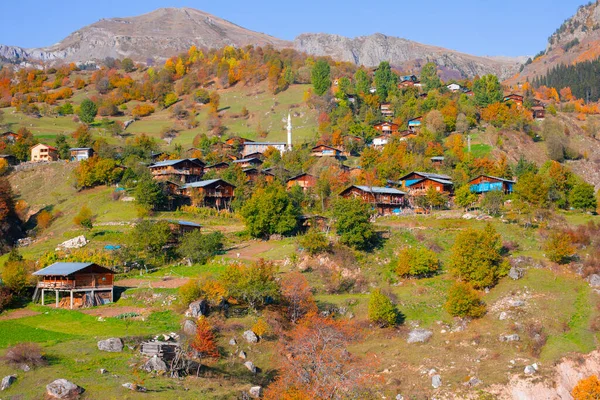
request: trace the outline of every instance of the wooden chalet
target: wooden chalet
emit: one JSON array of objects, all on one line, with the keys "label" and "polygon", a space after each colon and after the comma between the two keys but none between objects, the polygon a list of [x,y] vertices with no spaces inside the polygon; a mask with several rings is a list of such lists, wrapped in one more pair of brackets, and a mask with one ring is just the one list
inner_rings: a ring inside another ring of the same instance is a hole
[{"label": "wooden chalet", "polygon": [[454,189],[454,185],[452,181],[438,178],[425,177],[407,186],[408,192],[410,196],[421,196],[426,195],[428,191],[432,188],[437,192],[447,195],[452,196]]},{"label": "wooden chalet", "polygon": [[56,307],[59,306],[61,293],[68,293],[70,296],[70,308],[73,309],[76,301],[77,305],[90,306],[104,304],[113,301],[114,291],[113,280],[115,273],[111,270],[93,263],[71,262],[57,262],[32,274],[41,278],[37,284],[34,296],[34,300],[41,296],[42,305],[45,305],[45,293],[52,290],[55,294]]},{"label": "wooden chalet", "polygon": [[234,192],[235,186],[221,179],[214,179],[210,180],[207,180],[188,183],[182,186],[179,191],[179,194],[184,197],[191,198],[196,196],[202,199],[202,205],[212,207],[219,209],[224,209],[229,208],[231,202],[234,196]]},{"label": "wooden chalet", "polygon": [[30,151],[31,153],[31,162],[39,162],[58,161],[58,151],[55,147],[43,144],[40,143],[32,147]]},{"label": "wooden chalet", "polygon": [[173,242],[178,242],[181,237],[185,234],[192,232],[201,230],[201,225],[193,222],[180,220],[168,220],[169,226],[171,231]]},{"label": "wooden chalet", "polygon": [[391,122],[383,122],[378,124],[374,125],[374,127],[377,131],[382,133],[383,134],[391,135],[397,133],[399,129],[399,125]]},{"label": "wooden chalet", "polygon": [[536,105],[531,108],[533,118],[537,120],[540,120],[545,118],[545,106],[541,104],[540,105]]},{"label": "wooden chalet", "polygon": [[511,93],[513,94],[506,95],[503,100],[504,102],[508,102],[511,101],[518,105],[517,106],[521,107],[523,104],[524,99],[523,96],[517,94]]},{"label": "wooden chalet", "polygon": [[196,158],[191,158],[189,159],[165,160],[150,165],[149,168],[154,179],[162,181],[168,181],[179,184],[182,184],[199,181],[204,173],[204,163]]},{"label": "wooden chalet", "polygon": [[204,172],[215,171],[219,172],[227,169],[228,167],[229,169],[229,164],[226,162],[220,162],[207,166],[204,167]]},{"label": "wooden chalet", "polygon": [[372,204],[377,211],[379,215],[388,215],[400,212],[400,209],[405,207],[408,205],[406,197],[406,193],[394,188],[376,187],[356,185],[352,185],[340,193],[340,196],[346,198],[350,198],[354,197],[359,198],[368,203]]},{"label": "wooden chalet", "polygon": [[406,140],[411,139],[417,137],[417,133],[416,131],[408,130],[403,130],[405,131],[401,131],[397,134],[400,138],[400,140]]},{"label": "wooden chalet", "polygon": [[251,158],[256,158],[262,161],[264,161],[266,157],[265,156],[264,154],[259,152],[254,152],[256,153],[247,154],[244,158],[248,159]]},{"label": "wooden chalet", "polygon": [[435,179],[443,181],[447,181],[451,182],[452,180],[451,176],[445,175],[432,173],[422,172],[416,172],[416,171],[405,175],[399,179],[399,184],[403,187],[408,189],[412,185],[416,183],[425,179]]},{"label": "wooden chalet", "polygon": [[392,117],[394,116],[394,112],[391,103],[382,103],[380,106],[380,110],[381,114],[385,117]]},{"label": "wooden chalet", "polygon": [[14,155],[0,154],[0,159],[5,159],[8,164],[9,165],[13,165],[13,166],[18,164],[18,160]]},{"label": "wooden chalet", "polygon": [[323,144],[319,144],[311,149],[311,156],[316,157],[333,157],[337,159],[343,156],[342,150]]},{"label": "wooden chalet", "polygon": [[260,170],[256,168],[247,168],[243,170],[243,172],[246,176],[246,177],[249,182],[256,182],[262,178],[263,179],[267,182],[271,182],[273,181],[275,177],[274,177],[273,173],[264,170]]},{"label": "wooden chalet", "polygon": [[307,173],[302,173],[287,180],[287,187],[289,191],[293,186],[297,185],[301,187],[304,191],[308,191],[316,186],[317,178],[314,176]]},{"label": "wooden chalet", "polygon": [[442,166],[445,160],[445,157],[443,156],[434,156],[430,158],[431,163],[436,167],[438,167]]},{"label": "wooden chalet", "polygon": [[257,167],[263,164],[263,162],[260,158],[254,157],[250,158],[245,158],[238,160],[233,160],[232,163],[238,165],[242,168],[246,168]]},{"label": "wooden chalet", "polygon": [[71,148],[70,151],[70,161],[78,161],[85,160],[91,158],[94,154],[94,150],[91,148]]},{"label": "wooden chalet", "polygon": [[423,118],[424,117],[421,116],[408,120],[408,129],[414,132],[415,131],[421,128]]},{"label": "wooden chalet", "polygon": [[226,140],[225,143],[231,146],[234,146],[238,144],[250,143],[254,143],[254,141],[249,139],[243,138],[238,136],[234,136]]},{"label": "wooden chalet", "polygon": [[471,192],[481,194],[493,191],[501,191],[505,193],[512,193],[515,181],[486,175],[480,175],[468,182]]},{"label": "wooden chalet", "polygon": [[13,144],[22,136],[17,133],[11,131],[7,131],[0,134],[0,140],[2,140],[9,144]]}]

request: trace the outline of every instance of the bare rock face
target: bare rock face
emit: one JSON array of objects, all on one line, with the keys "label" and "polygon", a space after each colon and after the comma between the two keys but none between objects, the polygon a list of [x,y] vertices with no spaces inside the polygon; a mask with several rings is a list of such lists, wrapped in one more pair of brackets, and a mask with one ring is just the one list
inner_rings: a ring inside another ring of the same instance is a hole
[{"label": "bare rock face", "polygon": [[183,331],[186,335],[191,337],[195,336],[197,331],[197,327],[193,320],[185,320],[182,326]]},{"label": "bare rock face", "polygon": [[97,344],[99,350],[103,351],[112,352],[121,352],[123,349],[123,343],[121,339],[119,338],[110,338],[108,339],[99,341]]},{"label": "bare rock face", "polygon": [[417,343],[421,342],[422,343],[427,341],[433,334],[433,332],[429,330],[417,328],[417,329],[412,330],[409,334],[407,341],[409,343]]},{"label": "bare rock face", "polygon": [[328,55],[337,60],[352,62],[358,65],[376,66],[383,61],[389,61],[392,65],[409,69],[419,70],[425,63],[432,61],[441,68],[441,74],[444,79],[473,77],[477,75],[494,74],[503,79],[512,75],[517,72],[523,60],[518,59],[478,57],[438,47],[422,44],[402,38],[392,37],[378,33],[373,35],[351,38],[330,34],[320,34],[307,33],[298,36],[294,42],[294,46],[297,50],[306,52],[313,55],[322,56]]},{"label": "bare rock face", "polygon": [[75,398],[82,393],[83,393],[84,389],[69,381],[65,379],[57,379],[51,383],[46,386],[47,395],[51,398],[58,399],[70,399]]}]

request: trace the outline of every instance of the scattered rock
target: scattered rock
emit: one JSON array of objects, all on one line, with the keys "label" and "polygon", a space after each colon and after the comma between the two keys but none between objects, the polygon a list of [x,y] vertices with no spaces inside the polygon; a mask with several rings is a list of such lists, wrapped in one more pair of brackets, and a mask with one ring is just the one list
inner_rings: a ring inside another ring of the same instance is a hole
[{"label": "scattered rock", "polygon": [[395,398],[395,400],[404,400],[404,398],[402,394],[397,394]]},{"label": "scattered rock", "polygon": [[256,374],[257,371],[257,367],[250,361],[246,361],[244,364],[245,367],[253,373]]},{"label": "scattered rock", "polygon": [[269,240],[275,240],[273,241],[283,240],[283,236],[280,234],[272,234],[271,236],[270,234]]},{"label": "scattered rock", "polygon": [[46,386],[47,395],[52,398],[59,399],[68,399],[77,397],[79,394],[83,393],[84,389],[69,381],[65,379],[57,379],[51,383]]},{"label": "scattered rock", "polygon": [[15,382],[17,378],[16,375],[8,375],[3,378],[0,384],[0,391],[3,391],[7,389]]},{"label": "scattered rock", "polygon": [[525,302],[522,300],[514,299],[509,301],[509,305],[512,307],[521,307],[525,305]]},{"label": "scattered rock", "polygon": [[591,287],[600,287],[600,275],[598,274],[593,274],[589,276],[588,280]]},{"label": "scattered rock", "polygon": [[123,349],[123,343],[121,339],[119,338],[109,338],[109,339],[98,341],[97,345],[99,350],[103,351],[112,352],[121,352]]},{"label": "scattered rock", "polygon": [[107,374],[108,372],[106,369],[102,368],[99,370],[100,374]]},{"label": "scattered rock", "polygon": [[248,330],[243,333],[243,338],[249,343],[257,343],[259,339],[258,340],[258,336],[253,332],[254,331]]},{"label": "scattered rock", "polygon": [[250,397],[256,399],[260,398],[262,395],[262,387],[260,386],[254,386],[250,388],[249,393]]},{"label": "scattered rock", "polygon": [[520,279],[524,276],[525,270],[521,268],[513,266],[510,270],[508,274],[508,275],[511,279],[516,280]]},{"label": "scattered rock", "polygon": [[436,389],[442,386],[442,380],[440,375],[434,375],[432,378],[432,387]]},{"label": "scattered rock", "polygon": [[25,364],[21,364],[19,368],[25,372],[29,372],[31,369],[31,367],[29,365]]},{"label": "scattered rock", "polygon": [[238,358],[245,359],[247,358],[247,354],[242,350],[243,351],[240,351],[238,356],[240,357]]},{"label": "scattered rock", "polygon": [[154,356],[148,360],[144,365],[142,368],[143,369],[148,372],[156,371],[157,372],[166,372],[168,369],[166,363],[160,358],[156,356]]},{"label": "scattered rock", "polygon": [[471,377],[468,381],[464,383],[464,385],[470,387],[474,387],[482,383],[482,381],[475,377]]},{"label": "scattered rock", "polygon": [[197,327],[194,321],[187,319],[189,320],[185,320],[182,326],[182,330],[186,335],[191,337],[195,336],[197,331]]},{"label": "scattered rock", "polygon": [[511,334],[509,335],[500,335],[499,340],[502,342],[508,342],[519,341],[520,339],[519,335],[517,334]]},{"label": "scattered rock", "polygon": [[499,320],[506,320],[508,318],[508,314],[505,312],[501,312],[499,316]]},{"label": "scattered rock", "polygon": [[130,383],[129,382],[122,385],[122,386],[130,390],[140,392],[145,392],[148,390],[144,387],[136,384]]},{"label": "scattered rock", "polygon": [[231,340],[230,338],[229,345],[234,346],[238,345],[237,344],[237,342],[233,337]]},{"label": "scattered rock", "polygon": [[531,375],[535,373],[536,371],[536,369],[531,365],[527,365],[524,369],[524,373],[528,375]]},{"label": "scattered rock", "polygon": [[88,243],[88,240],[82,235],[79,236],[71,239],[59,244],[55,250],[57,251],[69,249],[75,249],[83,247]]},{"label": "scattered rock", "polygon": [[433,334],[433,332],[425,329],[419,328],[415,329],[414,329],[409,333],[407,341],[409,343],[425,342],[430,339],[430,338]]},{"label": "scattered rock", "polygon": [[539,367],[537,363],[533,363],[535,364],[532,364],[532,366],[535,370],[536,371],[540,370],[539,369]]},{"label": "scattered rock", "polygon": [[188,310],[185,314],[188,317],[199,318],[197,317],[203,316],[207,316],[209,312],[209,305],[207,301],[203,299],[190,303]]}]

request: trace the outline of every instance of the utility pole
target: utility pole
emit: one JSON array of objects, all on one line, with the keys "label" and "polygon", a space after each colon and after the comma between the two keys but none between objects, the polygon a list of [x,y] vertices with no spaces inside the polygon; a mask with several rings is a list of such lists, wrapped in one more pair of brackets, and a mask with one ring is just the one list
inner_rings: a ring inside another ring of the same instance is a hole
[{"label": "utility pole", "polygon": [[469,132],[467,135],[467,139],[468,153],[471,153],[471,136]]}]

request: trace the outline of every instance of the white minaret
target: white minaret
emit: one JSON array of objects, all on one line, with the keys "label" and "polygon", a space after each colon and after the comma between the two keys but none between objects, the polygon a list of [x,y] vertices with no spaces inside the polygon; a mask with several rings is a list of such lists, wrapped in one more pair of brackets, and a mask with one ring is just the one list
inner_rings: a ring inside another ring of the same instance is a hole
[{"label": "white minaret", "polygon": [[291,116],[289,112],[288,114],[287,133],[287,150],[290,151],[292,150],[292,129]]}]

